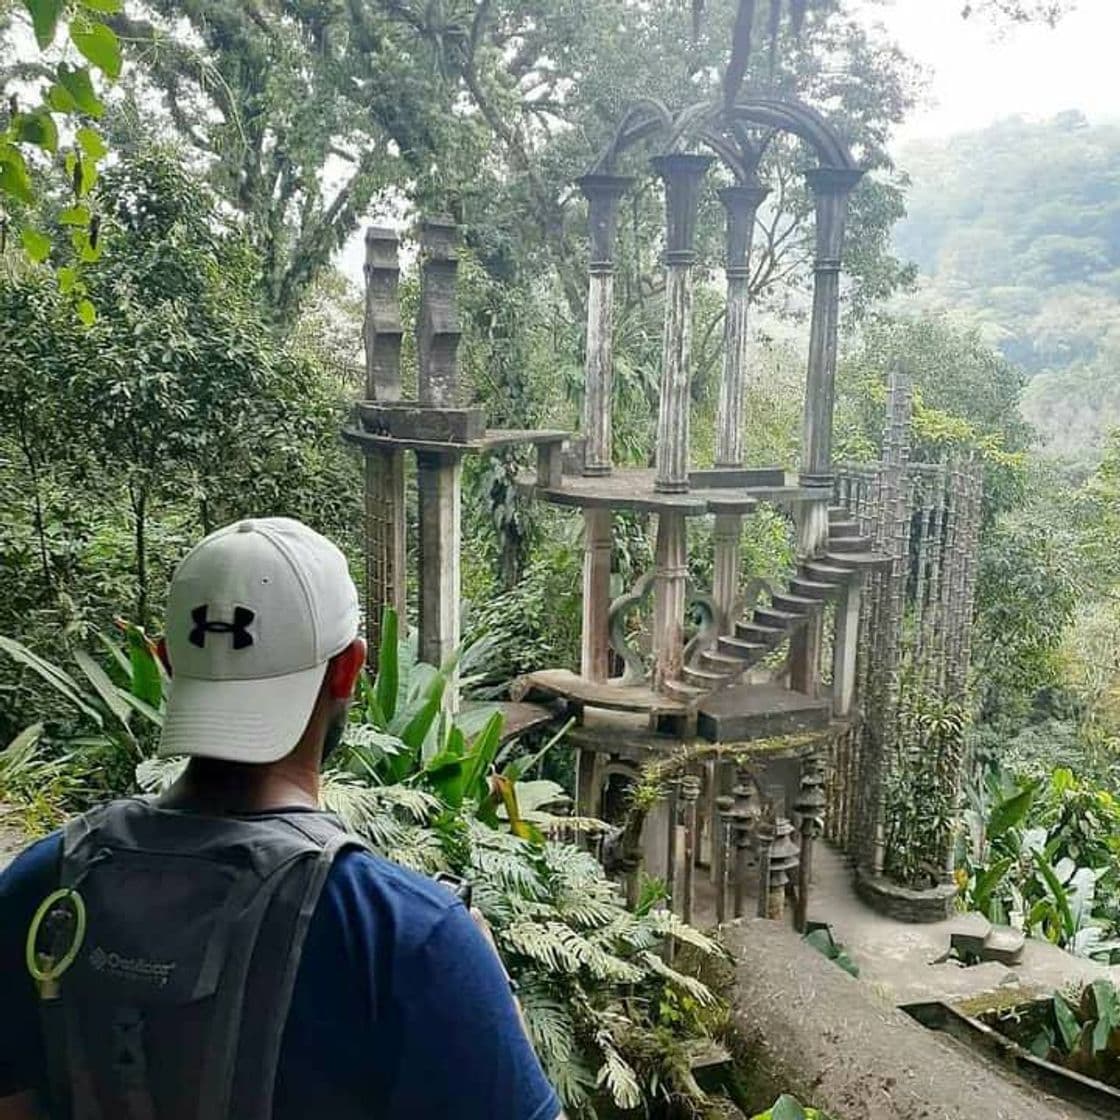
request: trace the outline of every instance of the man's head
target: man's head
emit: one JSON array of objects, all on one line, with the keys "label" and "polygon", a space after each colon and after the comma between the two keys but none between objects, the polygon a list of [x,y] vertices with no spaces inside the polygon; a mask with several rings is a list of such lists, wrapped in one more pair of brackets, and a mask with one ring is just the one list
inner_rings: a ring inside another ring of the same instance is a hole
[{"label": "man's head", "polygon": [[358,636],[358,597],[342,553],[334,544],[299,522],[285,517],[239,521],[208,536],[183,559],[171,581],[166,622],[166,654],[173,677],[159,753],[262,764],[278,761],[300,744],[319,753],[337,739],[366,649]]}]

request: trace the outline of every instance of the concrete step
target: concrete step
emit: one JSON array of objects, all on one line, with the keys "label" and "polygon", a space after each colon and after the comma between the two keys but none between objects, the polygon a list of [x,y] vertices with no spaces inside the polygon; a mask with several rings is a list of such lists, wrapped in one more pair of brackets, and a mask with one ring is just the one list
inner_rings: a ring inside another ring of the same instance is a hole
[{"label": "concrete step", "polygon": [[827,564],[817,561],[806,562],[801,568],[806,578],[814,582],[838,586],[846,583],[852,578],[854,566],[842,566],[830,557]]},{"label": "concrete step", "polygon": [[772,606],[756,608],[751,619],[752,623],[770,628],[788,630],[805,621],[805,614],[783,611]]},{"label": "concrete step", "polygon": [[829,539],[836,539],[844,537],[860,536],[860,523],[855,520],[838,520],[830,520],[829,527]]},{"label": "concrete step", "polygon": [[825,554],[824,560],[827,564],[839,567],[848,567],[854,570],[862,570],[886,567],[891,563],[891,557],[887,554],[868,551],[856,552],[839,552],[831,550]]},{"label": "concrete step", "polygon": [[830,536],[827,551],[835,554],[862,553],[871,551],[873,542],[871,537],[858,535],[836,537]]},{"label": "concrete step", "polygon": [[1006,926],[994,926],[985,942],[980,954],[983,960],[995,961],[1008,966],[1014,966],[1020,963],[1025,947],[1026,936],[1022,931]]},{"label": "concrete step", "polygon": [[962,956],[979,957],[983,947],[992,930],[992,926],[989,920],[978,912],[969,912],[955,919],[950,930],[950,948]]},{"label": "concrete step", "polygon": [[729,674],[725,672],[719,672],[685,665],[682,670],[682,678],[685,683],[705,691],[709,691],[725,683],[729,678]]},{"label": "concrete step", "polygon": [[713,742],[738,742],[775,737],[819,729],[827,726],[831,717],[831,702],[826,699],[816,700],[776,685],[740,683],[728,686],[700,701],[697,714],[698,733]]},{"label": "concrete step", "polygon": [[841,506],[830,506],[828,512],[830,523],[835,522],[841,522],[851,519],[851,514],[847,507]]},{"label": "concrete step", "polygon": [[801,577],[795,577],[790,584],[791,589],[798,597],[813,600],[819,608],[825,601],[830,601],[836,597],[837,589],[835,584],[811,580]]},{"label": "concrete step", "polygon": [[677,701],[686,704],[694,703],[707,695],[710,690],[693,686],[682,681],[665,681],[664,688],[666,695]]},{"label": "concrete step", "polygon": [[745,669],[744,661],[742,657],[721,652],[717,650],[704,650],[700,656],[700,667],[711,671],[730,675],[741,673]]},{"label": "concrete step", "polygon": [[737,637],[721,636],[717,642],[717,648],[719,652],[735,658],[741,661],[745,667],[758,661],[769,651],[769,646],[762,643],[745,641]]},{"label": "concrete step", "polygon": [[768,627],[754,623],[744,623],[740,622],[735,624],[735,636],[747,642],[759,644],[771,648],[779,643],[787,634],[786,630],[773,627]]},{"label": "concrete step", "polygon": [[793,614],[804,616],[808,615],[820,608],[820,601],[814,598],[785,593],[776,593],[772,595],[771,604],[774,608]]}]

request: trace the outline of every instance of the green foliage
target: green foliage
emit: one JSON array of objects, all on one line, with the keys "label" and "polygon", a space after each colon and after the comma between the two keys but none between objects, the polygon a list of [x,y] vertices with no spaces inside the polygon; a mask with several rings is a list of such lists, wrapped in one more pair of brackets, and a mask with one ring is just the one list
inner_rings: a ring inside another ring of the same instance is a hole
[{"label": "green foliage", "polygon": [[753,1117],[752,1120],[829,1120],[826,1114],[816,1109],[803,1106],[793,1097],[783,1094],[770,1109]]},{"label": "green foliage", "polygon": [[1009,1017],[999,1017],[994,1024],[997,1029],[1028,1045],[1035,1055],[1111,1086],[1120,1087],[1120,992],[1109,980],[1099,979],[1083,986],[1079,992],[1055,992],[1044,1014],[1039,1015],[1037,1005],[1030,1007],[1018,1022]]},{"label": "green foliage", "polygon": [[[490,924],[507,968],[518,983],[530,1035],[571,1116],[594,1118],[602,1105],[648,1108],[658,1100],[698,1110],[706,1099],[689,1072],[689,1055],[714,1033],[726,1030],[726,1009],[702,977],[704,962],[724,959],[720,946],[653,902],[630,912],[618,888],[589,853],[547,838],[549,829],[580,827],[582,821],[551,816],[546,808],[565,796],[554,783],[521,780],[537,759],[519,759],[497,766],[501,715],[483,712],[482,730],[429,709],[453,670],[419,664],[409,644],[397,641],[395,618],[386,616],[376,682],[364,682],[342,744],[329,761],[323,780],[323,801],[385,856],[428,875],[446,869],[471,880],[475,904]],[[159,668],[150,647],[132,627],[127,646],[104,642],[105,665],[83,654],[76,661],[86,683],[6,639],[2,649],[48,681],[53,695],[83,722],[74,730],[65,714],[44,720],[58,731],[52,744],[44,743],[44,723],[31,726],[0,755],[0,796],[19,803],[32,823],[51,797],[45,826],[104,797],[140,788],[153,793],[167,787],[181,771],[181,761],[138,757],[161,715],[138,698]],[[673,966],[662,954],[670,942],[677,946]]]},{"label": "green foliage", "polygon": [[843,945],[834,939],[830,927],[826,924],[810,922],[806,932],[803,936],[803,940],[851,975],[858,978],[860,973],[859,968],[848,954]]},{"label": "green foliage", "polygon": [[902,673],[899,685],[898,734],[892,750],[884,797],[886,819],[885,872],[902,885],[920,889],[942,882],[956,813],[956,777],[963,751],[966,714],[959,700],[927,692],[910,670]]},{"label": "green foliage", "polygon": [[973,661],[979,696],[981,720],[1021,720],[1041,691],[1058,686],[1063,678],[1060,652],[1064,636],[1078,604],[1078,572],[1071,542],[1057,529],[1039,522],[1029,514],[1000,521],[983,539],[976,591],[977,612],[973,648]]},{"label": "green foliage", "polygon": [[[65,199],[52,199],[50,206],[82,263],[99,258],[98,217],[89,204],[99,162],[109,151],[98,132],[88,123],[101,117],[105,108],[95,84],[94,72],[111,82],[120,77],[122,60],[119,38],[102,18],[120,10],[120,0],[24,0],[21,13],[30,23],[37,48],[35,63],[0,68],[0,98],[8,108],[0,118],[0,253],[9,227],[15,231],[27,257],[35,266],[44,264],[52,252],[52,237],[37,225],[37,207],[43,196],[35,171],[43,167],[65,168],[68,187]],[[86,297],[79,263],[57,273],[58,289],[69,296],[82,321],[88,323],[94,306]],[[25,101],[16,91],[15,82],[30,76],[45,79],[38,100]],[[60,58],[54,43],[68,40],[81,57],[79,66]],[[65,130],[74,132],[66,151],[60,151],[60,122]]]},{"label": "green foliage", "polygon": [[[113,250],[86,272],[86,285],[99,310],[96,323],[83,328],[47,276],[13,269],[0,275],[0,486],[8,529],[0,540],[0,561],[11,593],[0,606],[0,630],[39,648],[79,640],[104,623],[117,603],[131,601],[130,614],[143,624],[157,614],[166,576],[192,539],[241,515],[295,514],[348,545],[359,527],[360,474],[337,440],[343,387],[295,344],[276,341],[254,298],[252,255],[215,198],[172,150],[148,148],[123,159],[102,177],[102,239]],[[0,733],[12,734],[27,718],[5,706]]]},{"label": "green foliage", "polygon": [[980,131],[910,146],[899,159],[913,179],[907,216],[897,229],[896,242],[903,257],[915,259],[930,279],[919,300],[926,309],[946,309],[979,329],[983,338],[1033,377],[1024,399],[1024,412],[1045,436],[1052,452],[1084,458],[1096,455],[1109,429],[1120,422],[1120,391],[1115,374],[1120,325],[1116,312],[1120,238],[1116,192],[1120,132],[1114,124],[1092,125],[1078,112],[1068,112],[1039,123],[1013,117]]},{"label": "green foliage", "polygon": [[965,906],[983,912],[992,922],[1017,924],[1030,935],[1045,938],[1077,954],[1110,961],[1120,950],[1120,884],[1117,873],[1117,857],[1120,852],[1120,802],[1110,793],[1078,780],[1071,771],[1058,769],[1047,782],[1016,783],[995,769],[971,786],[965,818],[968,835],[963,844],[957,874]]}]

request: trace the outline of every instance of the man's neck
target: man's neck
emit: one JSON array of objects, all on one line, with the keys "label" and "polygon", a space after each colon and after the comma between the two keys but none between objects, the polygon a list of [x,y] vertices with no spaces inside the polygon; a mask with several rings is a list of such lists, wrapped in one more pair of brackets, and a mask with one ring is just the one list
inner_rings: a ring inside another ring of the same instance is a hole
[{"label": "man's neck", "polygon": [[292,807],[318,808],[319,802],[319,771],[307,765],[294,753],[276,762],[265,764],[246,764],[199,758],[191,759],[184,773],[158,800],[166,808],[192,810],[216,815],[261,812]]}]

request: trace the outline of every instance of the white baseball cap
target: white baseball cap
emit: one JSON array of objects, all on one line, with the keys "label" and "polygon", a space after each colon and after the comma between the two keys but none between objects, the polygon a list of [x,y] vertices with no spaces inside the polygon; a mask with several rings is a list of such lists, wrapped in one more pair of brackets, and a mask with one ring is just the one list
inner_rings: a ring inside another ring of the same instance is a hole
[{"label": "white baseball cap", "polygon": [[176,570],[170,586],[165,638],[173,675],[158,754],[196,756],[255,763],[273,762],[293,750],[306,728],[330,660],[357,636],[359,624],[358,596],[342,552],[326,538],[292,518],[265,518],[239,521],[208,536],[188,553]]}]

